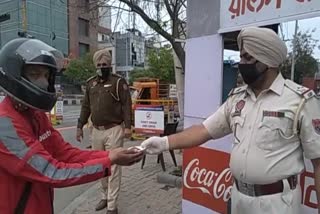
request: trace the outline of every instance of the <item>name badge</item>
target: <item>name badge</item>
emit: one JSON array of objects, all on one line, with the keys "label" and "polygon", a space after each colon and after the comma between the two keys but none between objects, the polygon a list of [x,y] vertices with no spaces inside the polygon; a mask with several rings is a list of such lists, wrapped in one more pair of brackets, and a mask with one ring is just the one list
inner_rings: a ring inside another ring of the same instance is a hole
[{"label": "name badge", "polygon": [[280,118],[285,117],[285,113],[284,112],[270,111],[263,111],[263,117],[275,117]]}]

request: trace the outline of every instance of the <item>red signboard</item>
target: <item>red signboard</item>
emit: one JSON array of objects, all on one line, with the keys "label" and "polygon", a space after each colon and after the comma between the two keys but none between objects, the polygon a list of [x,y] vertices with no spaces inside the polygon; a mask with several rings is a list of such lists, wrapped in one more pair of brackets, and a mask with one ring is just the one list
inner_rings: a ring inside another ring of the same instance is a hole
[{"label": "red signboard", "polygon": [[222,152],[205,148],[199,147],[193,149],[185,150],[183,160],[184,176],[183,199],[196,203],[215,211],[219,213],[226,213],[226,203],[230,197],[232,185],[232,176],[229,167],[229,153]]}]

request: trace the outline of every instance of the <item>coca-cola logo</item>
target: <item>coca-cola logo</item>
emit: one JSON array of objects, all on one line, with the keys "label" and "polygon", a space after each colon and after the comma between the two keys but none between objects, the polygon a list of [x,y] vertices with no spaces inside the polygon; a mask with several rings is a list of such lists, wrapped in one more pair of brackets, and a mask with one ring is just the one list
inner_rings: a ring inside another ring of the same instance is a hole
[{"label": "coca-cola logo", "polygon": [[[183,192],[183,199],[190,201],[194,203],[215,211],[219,213],[226,213],[226,202],[231,197],[232,177],[229,165],[230,154],[225,152],[199,147],[188,150],[185,150],[183,160],[184,174],[183,179],[184,183]],[[316,210],[318,205],[316,195],[316,189],[314,183],[314,176],[311,161],[306,161],[307,170],[300,175],[299,183],[302,191],[302,201],[304,213],[311,213]]]},{"label": "coca-cola logo", "polygon": [[[311,171],[305,170],[300,176],[300,183],[302,195],[301,200],[302,198],[302,204],[309,208],[317,209],[318,205],[316,195],[316,190],[314,182],[314,173]],[[304,164],[309,165],[311,165],[311,163],[312,162],[308,161]]]},{"label": "coca-cola logo", "polygon": [[230,199],[232,186],[227,184],[232,181],[232,176],[231,172],[229,168],[224,169],[222,172],[217,172],[203,168],[199,168],[200,160],[198,159],[194,159],[185,167],[184,176],[184,186],[189,189],[197,189],[206,194],[207,194],[216,199],[221,199],[226,202]]},{"label": "coca-cola logo", "polygon": [[226,213],[226,205],[231,195],[232,183],[232,175],[229,166],[229,160],[230,156],[229,153],[199,147],[188,150],[185,150],[183,160],[184,173],[183,178],[184,183],[183,194],[184,199],[211,209],[219,213]]}]

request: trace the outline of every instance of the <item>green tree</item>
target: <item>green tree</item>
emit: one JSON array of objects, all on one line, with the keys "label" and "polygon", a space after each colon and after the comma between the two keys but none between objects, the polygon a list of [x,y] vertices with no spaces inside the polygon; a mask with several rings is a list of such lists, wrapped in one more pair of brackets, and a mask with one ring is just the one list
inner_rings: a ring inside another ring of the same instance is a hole
[{"label": "green tree", "polygon": [[87,54],[83,57],[78,59],[75,59],[71,60],[64,74],[67,78],[69,80],[73,83],[76,84],[83,84],[87,79],[96,74],[96,70],[92,60],[92,54]]},{"label": "green tree", "polygon": [[[146,0],[142,1],[132,0],[90,0],[89,5],[80,6],[80,11],[91,11],[96,15],[92,16],[97,18],[93,23],[97,22],[98,18],[97,11],[101,8],[109,8],[118,9],[115,22],[117,26],[121,17],[122,12],[126,11],[125,15],[130,11],[139,15],[145,23],[159,35],[165,39],[171,44],[174,54],[175,72],[176,84],[177,88],[180,117],[180,121],[183,122],[184,118],[184,102],[185,80],[185,43],[184,41],[187,37],[187,0],[163,0],[159,1],[153,0]],[[75,4],[72,5],[77,7]]]},{"label": "green tree", "polygon": [[159,51],[152,49],[148,55],[149,65],[150,63],[149,70],[153,73],[154,73],[156,77],[158,77],[162,80],[169,83],[175,83],[174,64],[173,58],[172,51],[171,49],[164,48],[160,48],[160,50]]},{"label": "green tree", "polygon": [[[313,39],[312,34],[314,31],[313,29],[311,32],[307,31],[308,32],[298,32],[296,36],[293,40],[291,46],[293,50],[294,42],[296,45],[295,58],[294,81],[301,84],[303,77],[313,77],[318,70],[318,64],[317,60],[313,57],[314,49],[319,48],[318,44],[318,40]],[[283,65],[282,70],[283,75],[287,78],[290,78],[291,74],[292,56],[293,52],[290,52],[286,61]]]},{"label": "green tree", "polygon": [[162,48],[158,49],[153,49],[149,52],[148,57],[148,63],[149,65],[147,69],[139,69],[135,70],[130,73],[130,83],[131,83],[136,79],[142,77],[146,77],[157,78],[167,83],[171,83],[174,84],[175,82],[174,63],[173,59],[172,50],[167,48]]},{"label": "green tree", "polygon": [[132,84],[135,80],[139,78],[146,77],[155,78],[154,74],[149,71],[151,70],[143,69],[136,69],[132,71],[129,74],[129,83]]}]

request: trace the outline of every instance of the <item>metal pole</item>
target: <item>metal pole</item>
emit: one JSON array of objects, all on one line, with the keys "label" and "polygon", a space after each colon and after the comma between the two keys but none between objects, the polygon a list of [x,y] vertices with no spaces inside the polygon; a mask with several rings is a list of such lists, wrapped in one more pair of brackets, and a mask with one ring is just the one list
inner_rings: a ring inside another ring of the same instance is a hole
[{"label": "metal pole", "polygon": [[0,23],[0,50],[2,47],[2,36],[1,25],[1,21]]},{"label": "metal pole", "polygon": [[50,43],[52,47],[53,45],[53,35],[52,24],[53,26],[52,21],[52,0],[50,0]]},{"label": "metal pole", "polygon": [[[136,14],[137,13],[133,12],[133,30],[137,29],[136,28]],[[137,1],[134,1],[134,4],[137,4]]]},{"label": "metal pole", "polygon": [[26,32],[27,32],[27,23],[26,8],[26,0],[22,0],[22,19],[23,31]]},{"label": "metal pole", "polygon": [[127,78],[129,71],[129,64],[130,60],[129,59],[130,55],[130,51],[129,53],[131,47],[130,44],[130,39],[131,35],[130,26],[131,28],[130,22],[131,12],[129,12],[128,19],[128,27],[129,31],[127,31],[126,46],[126,68],[125,77]]},{"label": "metal pole", "polygon": [[295,32],[293,42],[293,50],[292,57],[291,72],[291,80],[294,81],[294,76],[295,64],[295,60],[296,44],[297,46],[296,41],[297,41],[296,37],[298,32],[298,20],[296,20],[295,25]]},{"label": "metal pole", "polygon": [[126,40],[126,67],[128,67],[128,33],[127,31]]}]

